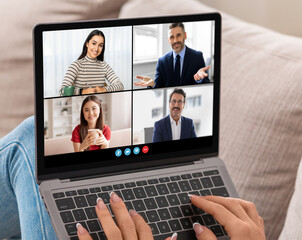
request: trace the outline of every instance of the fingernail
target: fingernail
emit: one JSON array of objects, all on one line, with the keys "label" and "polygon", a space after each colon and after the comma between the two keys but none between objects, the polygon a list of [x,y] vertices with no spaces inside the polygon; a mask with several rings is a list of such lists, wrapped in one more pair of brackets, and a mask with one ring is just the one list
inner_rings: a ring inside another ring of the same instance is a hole
[{"label": "fingernail", "polygon": [[188,194],[188,195],[191,200],[192,197],[196,197],[197,195],[192,194]]},{"label": "fingernail", "polygon": [[135,211],[136,210],[131,209],[129,211],[130,216],[135,216],[139,214]]},{"label": "fingernail", "polygon": [[116,193],[112,192],[110,193],[110,197],[114,203],[120,202],[121,199],[119,197]]},{"label": "fingernail", "polygon": [[173,233],[172,238],[171,236],[171,240],[176,240],[177,238],[177,233]]},{"label": "fingernail", "polygon": [[105,204],[102,199],[103,198],[97,198],[97,205],[100,210],[105,210],[107,208]]},{"label": "fingernail", "polygon": [[204,233],[204,228],[198,223],[197,222],[193,224],[193,228],[197,236],[201,234],[203,231]]},{"label": "fingernail", "polygon": [[78,231],[80,235],[85,235],[87,231],[85,229],[80,223],[77,223],[76,226]]}]

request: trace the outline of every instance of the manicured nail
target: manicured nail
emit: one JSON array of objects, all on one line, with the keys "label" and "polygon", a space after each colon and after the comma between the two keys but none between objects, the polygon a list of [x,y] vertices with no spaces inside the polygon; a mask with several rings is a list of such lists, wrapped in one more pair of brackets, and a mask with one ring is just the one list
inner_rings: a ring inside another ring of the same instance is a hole
[{"label": "manicured nail", "polygon": [[76,226],[78,231],[80,235],[85,235],[87,231],[85,229],[80,223],[77,223]]},{"label": "manicured nail", "polygon": [[105,210],[107,208],[105,204],[102,199],[103,198],[97,198],[97,205],[100,210]]},{"label": "manicured nail", "polygon": [[114,203],[120,202],[121,199],[119,197],[116,193],[112,192],[110,193],[110,197]]},{"label": "manicured nail", "polygon": [[188,194],[189,198],[191,199],[193,197],[197,197],[197,195],[192,194]]},{"label": "manicured nail", "polygon": [[136,210],[131,209],[129,211],[130,216],[135,216],[139,214],[135,211]]},{"label": "manicured nail", "polygon": [[171,240],[177,240],[177,233],[173,233],[173,236],[172,234]]},{"label": "manicured nail", "polygon": [[198,223],[196,222],[193,224],[193,228],[197,236],[200,235],[203,231],[204,233],[204,227],[203,227]]}]

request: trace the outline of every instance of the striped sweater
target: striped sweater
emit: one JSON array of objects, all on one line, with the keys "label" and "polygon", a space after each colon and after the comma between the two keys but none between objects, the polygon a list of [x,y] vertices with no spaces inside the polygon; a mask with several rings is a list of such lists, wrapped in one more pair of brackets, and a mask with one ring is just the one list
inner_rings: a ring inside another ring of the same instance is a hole
[{"label": "striped sweater", "polygon": [[[122,83],[112,69],[106,62],[95,59],[92,59],[86,56],[84,58],[77,60],[71,64],[71,65],[66,72],[59,94],[64,87],[74,85],[75,89],[74,93],[78,95],[80,93],[80,89],[84,89],[89,87],[97,87],[97,86],[105,88],[107,92],[115,91],[119,91],[125,89]],[[106,80],[110,83],[108,87],[105,80]]]}]

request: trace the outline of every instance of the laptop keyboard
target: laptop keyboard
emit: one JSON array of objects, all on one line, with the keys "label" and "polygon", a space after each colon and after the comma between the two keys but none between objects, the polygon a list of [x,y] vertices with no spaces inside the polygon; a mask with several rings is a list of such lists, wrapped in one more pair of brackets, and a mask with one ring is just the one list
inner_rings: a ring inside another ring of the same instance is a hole
[{"label": "laptop keyboard", "polygon": [[102,240],[107,239],[105,235],[95,212],[96,201],[98,197],[102,198],[114,217],[113,213],[109,204],[110,200],[109,192],[114,191],[118,196],[122,198],[129,210],[134,209],[142,216],[152,229],[153,235],[155,240],[160,240],[171,236],[174,232],[178,233],[179,239],[195,239],[195,233],[192,227],[193,223],[197,222],[211,229],[217,237],[227,235],[225,231],[212,216],[192,205],[187,194],[203,195],[201,196],[212,195],[227,197],[229,196],[218,170],[206,171],[159,178],[154,178],[147,180],[123,183],[105,186],[96,186],[89,188],[52,193],[54,198],[67,232],[71,240],[77,239],[77,234],[76,223],[81,223],[90,233],[93,240]]}]

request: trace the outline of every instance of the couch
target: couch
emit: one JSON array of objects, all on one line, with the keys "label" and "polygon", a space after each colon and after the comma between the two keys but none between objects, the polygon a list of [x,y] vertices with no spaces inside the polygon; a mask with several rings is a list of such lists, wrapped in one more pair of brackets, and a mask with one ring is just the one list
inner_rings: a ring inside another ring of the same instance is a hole
[{"label": "couch", "polygon": [[[301,177],[297,177],[297,186],[295,192],[295,183],[297,171],[302,154],[302,39],[283,35],[255,25],[247,23],[221,12],[222,16],[222,60],[220,138],[220,156],[225,162],[235,185],[241,198],[254,202],[265,223],[267,240],[281,239],[298,239],[301,234],[301,217],[302,213],[301,198]],[[76,0],[63,2],[58,0],[38,1],[31,0],[34,4],[23,5],[21,0],[1,2],[1,20],[6,23],[1,26],[2,40],[0,62],[0,87],[2,91],[0,95],[0,137],[13,128],[25,118],[34,113],[31,31],[33,25],[38,22],[68,21],[101,18],[151,16],[160,15],[197,13],[218,11],[195,0],[176,0],[172,1],[152,0],[119,0],[111,1],[107,0],[91,1]]]}]

